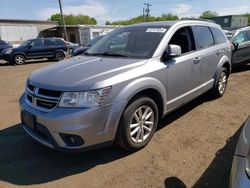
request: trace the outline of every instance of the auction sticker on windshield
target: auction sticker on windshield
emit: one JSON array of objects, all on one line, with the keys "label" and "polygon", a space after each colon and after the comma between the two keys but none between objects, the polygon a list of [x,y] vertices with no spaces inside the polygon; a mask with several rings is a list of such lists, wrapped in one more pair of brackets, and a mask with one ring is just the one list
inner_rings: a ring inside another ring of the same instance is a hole
[{"label": "auction sticker on windshield", "polygon": [[166,29],[164,28],[149,28],[145,31],[147,32],[160,33],[165,33],[166,31]]}]

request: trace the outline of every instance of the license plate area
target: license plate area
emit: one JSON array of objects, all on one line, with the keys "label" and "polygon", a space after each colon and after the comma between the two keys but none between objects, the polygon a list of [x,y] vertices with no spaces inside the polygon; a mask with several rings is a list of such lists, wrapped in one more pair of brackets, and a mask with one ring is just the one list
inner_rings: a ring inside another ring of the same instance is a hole
[{"label": "license plate area", "polygon": [[36,117],[30,113],[26,111],[22,111],[21,114],[21,120],[23,124],[31,128],[31,129],[35,129],[35,126],[36,122],[35,124],[36,120]]}]

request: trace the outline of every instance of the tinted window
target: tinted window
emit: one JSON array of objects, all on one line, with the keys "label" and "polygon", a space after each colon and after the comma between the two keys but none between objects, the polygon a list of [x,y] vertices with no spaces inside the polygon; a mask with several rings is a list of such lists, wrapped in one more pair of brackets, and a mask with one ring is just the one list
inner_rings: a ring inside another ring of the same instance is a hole
[{"label": "tinted window", "polygon": [[239,33],[238,33],[233,40],[233,42],[240,43],[238,44],[249,41],[249,37],[247,31],[243,31]]},{"label": "tinted window", "polygon": [[44,41],[44,45],[47,46],[55,46],[56,44],[55,45],[55,40],[51,39],[45,39]]},{"label": "tinted window", "polygon": [[0,40],[0,45],[6,45],[9,44],[5,41]]},{"label": "tinted window", "polygon": [[38,39],[36,40],[32,43],[32,47],[36,47],[35,48],[39,47],[43,47],[43,40],[42,39]]},{"label": "tinted window", "polygon": [[216,45],[217,44],[225,43],[227,41],[223,33],[219,29],[215,28],[211,28],[211,30],[213,34]]},{"label": "tinted window", "polygon": [[60,46],[65,46],[66,45],[64,41],[61,39],[55,39],[55,43]]},{"label": "tinted window", "polygon": [[210,47],[213,45],[214,45],[214,40],[211,32],[209,28],[204,26],[195,26],[194,29],[194,35],[196,40],[197,48],[198,49],[202,49]]},{"label": "tinted window", "polygon": [[191,51],[195,50],[195,44],[194,40],[193,33],[190,27],[186,27],[182,28],[177,31],[176,32],[171,39],[169,43],[170,46],[172,44],[180,46],[182,51],[182,54],[187,53]]}]

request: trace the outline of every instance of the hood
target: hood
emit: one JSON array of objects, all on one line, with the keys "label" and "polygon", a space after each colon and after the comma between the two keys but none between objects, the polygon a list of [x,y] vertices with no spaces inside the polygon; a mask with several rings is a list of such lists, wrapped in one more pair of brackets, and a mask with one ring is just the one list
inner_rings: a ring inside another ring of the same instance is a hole
[{"label": "hood", "polygon": [[140,66],[146,62],[145,60],[122,58],[95,57],[91,56],[77,56],[61,62],[59,62],[54,64],[36,71],[31,74],[28,80],[30,83],[47,89],[66,91],[82,91],[87,90],[94,84],[99,82],[110,78],[124,72],[132,69],[136,67]]}]

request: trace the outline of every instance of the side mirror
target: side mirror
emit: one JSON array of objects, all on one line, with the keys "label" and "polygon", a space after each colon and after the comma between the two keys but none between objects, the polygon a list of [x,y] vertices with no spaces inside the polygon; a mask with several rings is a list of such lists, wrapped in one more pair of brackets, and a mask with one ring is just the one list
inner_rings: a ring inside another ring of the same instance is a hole
[{"label": "side mirror", "polygon": [[182,53],[181,47],[179,45],[175,45],[171,44],[168,46],[168,56],[173,57],[180,56]]},{"label": "side mirror", "polygon": [[233,51],[234,49],[234,51],[238,50],[239,44],[240,43],[234,42],[232,43],[234,47]]},{"label": "side mirror", "polygon": [[32,45],[30,43],[28,46],[28,49],[31,49],[32,47]]},{"label": "side mirror", "polygon": [[180,56],[182,53],[181,47],[178,45],[176,45],[170,44],[165,51],[163,57],[162,57],[164,61],[168,60],[174,57]]}]

